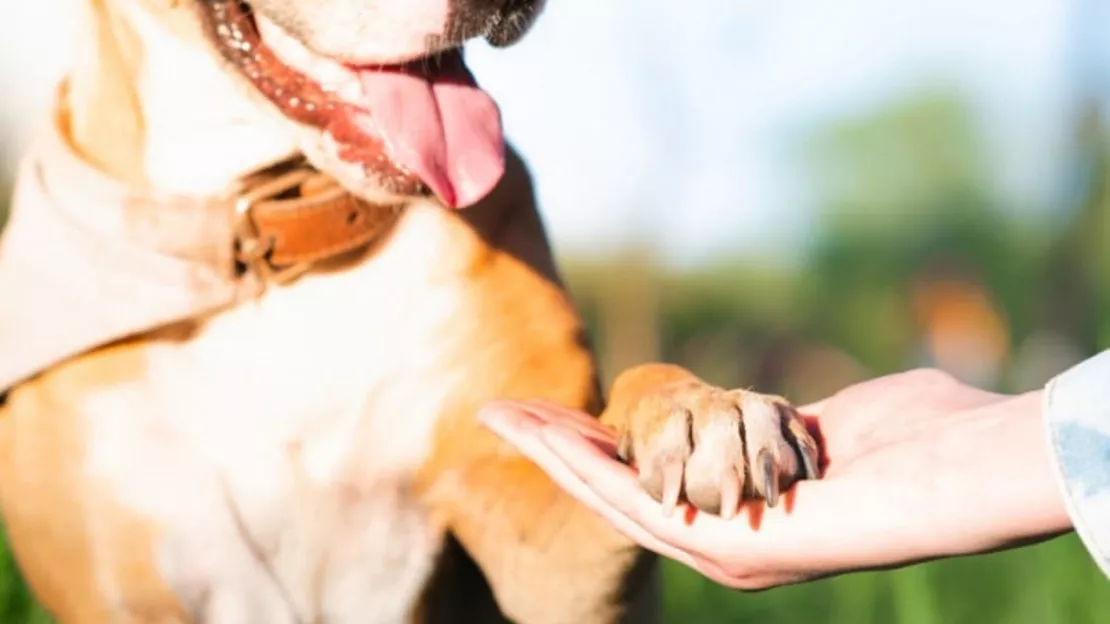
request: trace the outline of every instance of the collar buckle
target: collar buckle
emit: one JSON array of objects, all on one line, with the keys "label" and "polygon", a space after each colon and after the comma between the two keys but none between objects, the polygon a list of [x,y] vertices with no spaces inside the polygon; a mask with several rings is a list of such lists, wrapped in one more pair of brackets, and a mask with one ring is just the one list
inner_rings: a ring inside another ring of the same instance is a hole
[{"label": "collar buckle", "polygon": [[271,237],[262,237],[253,214],[254,208],[261,202],[273,200],[297,188],[315,174],[315,170],[302,162],[294,167],[252,188],[235,199],[233,235],[234,257],[236,263],[242,267],[240,274],[253,276],[262,291],[269,284],[285,285],[307,272],[312,263],[304,262],[279,267],[270,260],[276,241]]}]

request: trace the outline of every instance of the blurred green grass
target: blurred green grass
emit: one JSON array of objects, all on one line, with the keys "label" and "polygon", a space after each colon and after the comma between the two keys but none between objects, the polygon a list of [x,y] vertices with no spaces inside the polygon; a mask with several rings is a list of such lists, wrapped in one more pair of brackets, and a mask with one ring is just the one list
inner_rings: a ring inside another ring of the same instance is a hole
[{"label": "blurred green grass", "polygon": [[[934,562],[888,572],[860,573],[806,584],[753,593],[727,590],[673,561],[662,563],[664,623],[702,622],[727,624],[746,622],[828,624],[1102,624],[1110,614],[1110,587],[1073,534],[1034,546],[995,554]],[[51,620],[38,608],[18,580],[7,551],[0,540],[0,622],[7,624],[47,624]]]},{"label": "blurred green grass", "polygon": [[27,589],[22,582],[2,532],[0,532],[0,624],[47,624],[52,621],[46,614],[35,602]]},{"label": "blurred green grass", "polygon": [[694,622],[735,623],[739,622],[874,624],[1089,624],[1106,622],[1110,616],[1110,585],[1073,534],[1046,543],[1014,551],[928,563],[894,571],[861,573],[757,593],[738,593],[721,588],[674,562],[665,565],[665,622]]}]

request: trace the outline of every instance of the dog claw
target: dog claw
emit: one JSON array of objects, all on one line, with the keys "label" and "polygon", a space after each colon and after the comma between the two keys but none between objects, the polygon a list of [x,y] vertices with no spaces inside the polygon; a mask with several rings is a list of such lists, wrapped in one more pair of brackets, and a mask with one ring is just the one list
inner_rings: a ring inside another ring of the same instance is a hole
[{"label": "dog claw", "polygon": [[633,452],[632,442],[630,434],[626,431],[621,434],[618,440],[617,449],[617,457],[624,465],[631,465],[634,459]]},{"label": "dog claw", "polygon": [[720,514],[723,519],[728,520],[733,518],[738,510],[742,487],[742,484],[738,475],[734,472],[730,471],[723,480],[721,490],[721,503]]},{"label": "dog claw", "polygon": [[788,431],[791,438],[792,445],[800,458],[805,479],[818,479],[818,451],[815,444],[810,441],[808,430],[801,418],[795,414],[788,422]]},{"label": "dog claw", "polygon": [[800,454],[803,465],[806,479],[814,480],[818,478],[817,459],[815,451],[804,445],[798,445],[802,448]]},{"label": "dog claw", "polygon": [[663,468],[663,488],[661,504],[664,516],[668,517],[672,516],[681,494],[683,479],[683,463],[679,461],[668,461]]},{"label": "dog claw", "polygon": [[774,462],[774,458],[768,450],[760,450],[757,456],[757,472],[763,492],[764,498],[770,508],[777,507],[779,492],[777,469]]}]

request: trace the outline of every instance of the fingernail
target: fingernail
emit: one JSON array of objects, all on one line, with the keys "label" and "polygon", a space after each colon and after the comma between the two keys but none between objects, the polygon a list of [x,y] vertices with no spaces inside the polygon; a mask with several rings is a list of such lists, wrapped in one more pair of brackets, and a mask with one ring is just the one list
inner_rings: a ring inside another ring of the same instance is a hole
[{"label": "fingernail", "polygon": [[479,409],[477,416],[478,421],[493,432],[511,442],[525,436],[533,434],[539,425],[538,421],[528,412],[508,403],[501,403],[495,404],[491,403]]},{"label": "fingernail", "polygon": [[623,463],[618,456],[617,447],[614,442],[597,437],[558,422],[549,422],[542,425],[540,432],[545,444],[560,455],[575,451],[583,441],[588,443],[611,459]]},{"label": "fingernail", "polygon": [[504,435],[509,428],[509,421],[511,417],[504,406],[487,406],[479,411],[477,416],[479,423],[500,435]]},{"label": "fingernail", "polygon": [[551,447],[558,453],[569,446],[573,446],[578,433],[558,423],[543,423],[539,429],[539,433],[544,443]]}]

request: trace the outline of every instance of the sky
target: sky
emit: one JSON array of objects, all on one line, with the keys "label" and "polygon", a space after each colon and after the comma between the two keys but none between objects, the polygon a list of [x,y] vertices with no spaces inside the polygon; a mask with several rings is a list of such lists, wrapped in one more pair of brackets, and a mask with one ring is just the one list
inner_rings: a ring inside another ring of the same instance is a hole
[{"label": "sky", "polygon": [[[560,252],[603,254],[631,241],[652,244],[677,263],[696,261],[716,254],[781,247],[802,237],[811,211],[800,188],[799,172],[784,154],[799,130],[824,121],[869,110],[887,101],[939,83],[959,86],[971,99],[988,135],[998,192],[1020,206],[1044,205],[1054,192],[1060,172],[1052,166],[1064,145],[1072,75],[1069,55],[1078,29],[1071,15],[1077,0],[921,0],[895,3],[884,0],[778,0],[700,0],[693,2],[654,0],[550,0],[544,15],[524,41],[504,51],[479,44],[468,46],[468,62],[481,83],[499,100],[508,136],[532,167],[544,217]],[[0,136],[9,155],[19,150],[40,115],[68,55],[69,27],[60,17],[75,0],[8,2],[9,19],[0,20],[0,93],[15,94],[0,107]],[[1101,10],[1102,23],[1110,28],[1110,10]]]}]

